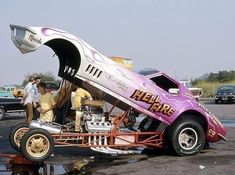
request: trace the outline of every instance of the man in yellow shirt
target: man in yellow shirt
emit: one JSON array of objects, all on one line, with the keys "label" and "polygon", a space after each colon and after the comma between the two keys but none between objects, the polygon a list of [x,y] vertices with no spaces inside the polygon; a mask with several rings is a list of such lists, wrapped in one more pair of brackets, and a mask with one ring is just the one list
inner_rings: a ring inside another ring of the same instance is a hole
[{"label": "man in yellow shirt", "polygon": [[73,104],[72,108],[76,110],[78,110],[81,106],[82,99],[86,98],[88,99],[92,98],[90,93],[87,91],[79,87],[75,92],[75,94],[73,98]]},{"label": "man in yellow shirt", "polygon": [[40,108],[39,106],[38,110],[40,113],[40,120],[44,122],[52,122],[54,117],[53,108],[57,107],[53,96],[52,93],[47,92],[46,89],[46,84],[44,82],[40,82],[37,86],[39,93],[40,93],[39,100]]},{"label": "man in yellow shirt", "polygon": [[72,107],[73,110],[76,110],[75,126],[75,130],[76,132],[80,132],[81,128],[80,126],[81,118],[81,114],[82,116],[81,110],[82,100],[85,98],[91,99],[91,94],[87,91],[79,87],[78,87],[73,98]]}]

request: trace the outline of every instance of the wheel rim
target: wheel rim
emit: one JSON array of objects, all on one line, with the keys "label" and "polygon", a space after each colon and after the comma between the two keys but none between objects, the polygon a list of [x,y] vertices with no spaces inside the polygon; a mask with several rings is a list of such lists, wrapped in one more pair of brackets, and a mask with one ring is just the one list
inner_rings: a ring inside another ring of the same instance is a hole
[{"label": "wheel rim", "polygon": [[20,143],[21,139],[28,129],[27,127],[22,127],[24,128],[20,128],[15,132],[13,140],[14,140],[15,144],[19,147],[20,147]]},{"label": "wheel rim", "polygon": [[178,139],[178,141],[181,147],[186,150],[190,150],[194,148],[196,145],[198,141],[198,135],[196,131],[192,128],[184,128],[180,133]]},{"label": "wheel rim", "polygon": [[49,150],[50,146],[50,144],[49,140],[45,135],[41,134],[36,134],[29,137],[29,138],[26,143],[26,149],[29,155],[33,156],[31,157],[39,158],[45,156]]}]

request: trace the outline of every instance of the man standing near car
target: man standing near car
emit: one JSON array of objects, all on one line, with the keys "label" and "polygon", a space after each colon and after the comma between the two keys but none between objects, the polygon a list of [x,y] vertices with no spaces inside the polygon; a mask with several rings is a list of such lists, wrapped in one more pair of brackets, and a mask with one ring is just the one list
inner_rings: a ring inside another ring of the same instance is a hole
[{"label": "man standing near car", "polygon": [[90,93],[84,89],[79,86],[78,86],[76,91],[75,92],[75,96],[74,94],[72,105],[72,109],[76,111],[75,122],[75,130],[76,132],[80,132],[81,130],[81,121],[82,111],[81,113],[82,100],[87,99],[92,99],[92,97]]},{"label": "man standing near car", "polygon": [[24,93],[21,103],[22,101],[22,103],[25,107],[26,114],[26,118],[25,119],[27,124],[30,124],[31,120],[32,122],[33,116],[33,100],[34,96],[33,85],[35,82],[35,78],[33,77],[29,77],[28,83],[27,84],[24,89]]},{"label": "man standing near car", "polygon": [[41,77],[37,76],[35,79],[35,80],[32,87],[33,88],[32,90],[34,95],[33,100],[33,120],[37,120],[40,116],[40,114],[37,110],[39,103],[40,93],[38,91],[37,86],[41,81]]},{"label": "man standing near car", "polygon": [[56,106],[56,103],[52,94],[52,93],[46,91],[46,83],[42,82],[40,82],[37,86],[38,90],[40,93],[39,101],[40,107],[39,105],[38,110],[40,113],[40,120],[44,122],[52,122],[54,118],[54,115],[53,110]]},{"label": "man standing near car", "polygon": [[26,123],[29,124],[34,119],[35,121],[38,117],[39,118],[40,113],[38,113],[38,111],[36,109],[38,105],[37,105],[39,102],[39,93],[37,89],[37,84],[41,82],[41,78],[39,77],[33,78],[35,77],[30,77],[29,80],[28,84],[25,86],[24,91],[24,95],[22,100],[24,107],[25,105],[26,115]]}]

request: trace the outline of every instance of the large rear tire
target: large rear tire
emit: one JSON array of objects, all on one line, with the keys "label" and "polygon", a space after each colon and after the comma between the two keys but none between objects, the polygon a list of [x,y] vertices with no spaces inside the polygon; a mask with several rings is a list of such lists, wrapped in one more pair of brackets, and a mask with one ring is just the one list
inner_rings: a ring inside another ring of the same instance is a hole
[{"label": "large rear tire", "polygon": [[193,155],[198,153],[204,148],[205,142],[205,133],[200,123],[195,120],[191,118],[182,118],[175,123],[166,130],[166,139],[168,147],[178,155],[181,156]]},{"label": "large rear tire", "polygon": [[54,140],[50,133],[47,131],[43,129],[34,129],[30,130],[22,137],[20,146],[21,148],[22,153],[25,157],[27,159],[33,162],[42,162],[50,157],[54,150]]},{"label": "large rear tire", "polygon": [[17,151],[20,151],[20,142],[23,136],[28,130],[28,124],[22,123],[17,125],[11,130],[11,131],[9,135],[9,142],[12,147]]}]

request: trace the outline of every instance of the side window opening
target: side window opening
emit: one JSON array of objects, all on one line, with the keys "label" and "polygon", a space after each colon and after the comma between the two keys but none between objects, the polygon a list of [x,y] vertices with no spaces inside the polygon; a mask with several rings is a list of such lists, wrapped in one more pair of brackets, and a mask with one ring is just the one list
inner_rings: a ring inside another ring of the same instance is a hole
[{"label": "side window opening", "polygon": [[179,88],[177,84],[173,81],[163,75],[159,75],[161,76],[157,76],[150,79],[157,85],[157,86],[171,94],[173,94],[178,95],[179,93]]}]

